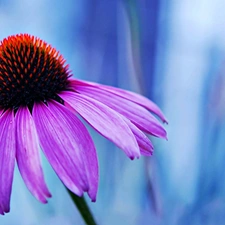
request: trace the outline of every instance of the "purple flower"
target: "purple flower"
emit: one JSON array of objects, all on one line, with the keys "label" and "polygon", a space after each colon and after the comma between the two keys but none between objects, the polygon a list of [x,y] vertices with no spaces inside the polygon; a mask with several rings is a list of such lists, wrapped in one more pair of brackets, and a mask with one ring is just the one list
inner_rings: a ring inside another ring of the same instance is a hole
[{"label": "purple flower", "polygon": [[87,192],[92,201],[96,200],[98,184],[98,162],[95,147],[90,135],[78,116],[80,116],[85,120],[99,133],[116,144],[130,159],[138,158],[142,155],[152,155],[153,145],[144,133],[166,139],[166,132],[158,121],[149,111],[154,112],[164,123],[166,120],[159,108],[152,102],[143,96],[127,91],[112,87],[79,80],[72,78],[64,59],[54,48],[39,39],[27,34],[22,34],[9,37],[3,40],[0,45],[0,169],[0,213],[9,212],[15,158],[22,177],[29,191],[41,202],[45,203],[51,195],[45,183],[39,153],[41,148],[49,162],[66,187],[79,196]]}]

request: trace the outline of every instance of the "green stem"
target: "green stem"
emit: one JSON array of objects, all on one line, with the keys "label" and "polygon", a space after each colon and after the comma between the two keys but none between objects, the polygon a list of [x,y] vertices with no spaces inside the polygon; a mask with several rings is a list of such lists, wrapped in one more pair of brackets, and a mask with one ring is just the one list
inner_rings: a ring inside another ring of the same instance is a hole
[{"label": "green stem", "polygon": [[79,197],[72,192],[68,189],[67,190],[72,200],[76,206],[80,213],[86,224],[87,225],[97,225],[97,223],[96,223],[92,214],[84,198],[85,197]]}]

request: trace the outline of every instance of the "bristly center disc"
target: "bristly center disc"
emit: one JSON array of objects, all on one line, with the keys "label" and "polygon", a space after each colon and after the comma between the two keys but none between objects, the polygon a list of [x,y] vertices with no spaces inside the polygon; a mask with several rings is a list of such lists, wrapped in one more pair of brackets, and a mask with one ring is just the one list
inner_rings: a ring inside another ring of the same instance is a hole
[{"label": "bristly center disc", "polygon": [[68,79],[70,76],[68,69],[68,65],[65,66],[65,61],[61,55],[56,50],[46,43],[38,38],[27,34],[21,34],[19,35],[11,36],[1,41],[0,46],[0,108],[7,109],[9,108],[16,109],[21,105],[31,107],[35,101],[45,101],[49,99],[53,99],[58,100],[57,92],[58,93],[63,90],[66,90],[68,85]]}]

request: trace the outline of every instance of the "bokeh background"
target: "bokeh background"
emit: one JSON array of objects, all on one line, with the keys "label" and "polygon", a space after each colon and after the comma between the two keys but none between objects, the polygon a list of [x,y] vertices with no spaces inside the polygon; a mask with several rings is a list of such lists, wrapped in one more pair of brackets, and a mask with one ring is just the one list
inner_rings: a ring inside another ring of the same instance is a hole
[{"label": "bokeh background", "polygon": [[[86,199],[99,225],[150,225],[176,225],[225,224],[225,140],[224,136],[225,126],[225,69],[224,65],[225,47],[225,0],[219,0],[109,0],[38,0],[0,0],[0,40],[10,35],[20,33],[29,33],[39,37],[58,49],[66,58],[75,77],[120,87],[140,93],[155,101],[162,109],[169,121],[169,125],[164,125],[168,132],[168,141],[153,139],[155,150],[153,157],[130,161],[125,154],[108,141],[91,131],[98,151],[100,170],[100,184],[96,204]],[[0,224],[7,225],[66,225],[83,224],[82,220],[63,186],[43,156],[43,164],[47,183],[53,196],[45,206],[37,201],[28,192],[16,168],[14,179],[10,213],[0,217]]]}]

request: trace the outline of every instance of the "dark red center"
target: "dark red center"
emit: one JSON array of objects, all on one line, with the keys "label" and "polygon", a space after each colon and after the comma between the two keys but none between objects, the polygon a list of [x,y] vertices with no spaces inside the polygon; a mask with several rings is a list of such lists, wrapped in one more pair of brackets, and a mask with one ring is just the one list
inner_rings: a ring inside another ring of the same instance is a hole
[{"label": "dark red center", "polygon": [[61,91],[67,89],[69,76],[68,65],[65,66],[65,61],[61,55],[56,50],[46,43],[38,38],[27,34],[23,34],[19,35],[11,36],[3,40],[0,44],[0,108],[6,109],[9,108],[16,109],[21,105],[25,105],[29,107],[32,107],[35,101],[45,101],[49,99],[54,99],[60,102],[60,99],[57,94]]}]

